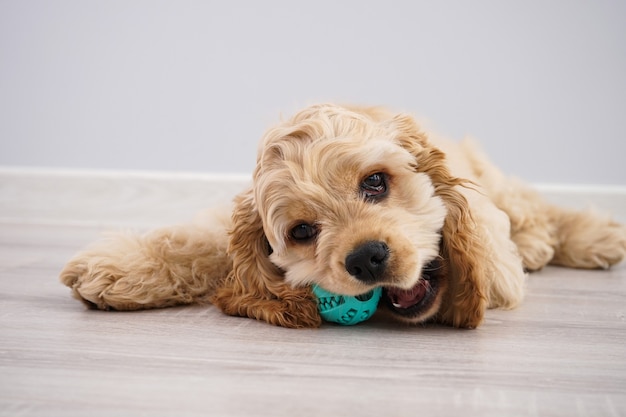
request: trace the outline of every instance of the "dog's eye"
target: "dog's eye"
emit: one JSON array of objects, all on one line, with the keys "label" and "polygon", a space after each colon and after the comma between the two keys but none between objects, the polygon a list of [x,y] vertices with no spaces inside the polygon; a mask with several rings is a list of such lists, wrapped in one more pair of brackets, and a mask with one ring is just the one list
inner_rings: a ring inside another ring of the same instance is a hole
[{"label": "dog's eye", "polygon": [[300,243],[304,243],[311,240],[316,236],[318,232],[317,228],[313,225],[308,224],[304,223],[296,226],[292,228],[290,233],[292,238],[296,241]]},{"label": "dog's eye", "polygon": [[384,196],[387,192],[387,181],[385,173],[374,173],[363,179],[360,188],[363,195],[367,198],[379,198]]}]

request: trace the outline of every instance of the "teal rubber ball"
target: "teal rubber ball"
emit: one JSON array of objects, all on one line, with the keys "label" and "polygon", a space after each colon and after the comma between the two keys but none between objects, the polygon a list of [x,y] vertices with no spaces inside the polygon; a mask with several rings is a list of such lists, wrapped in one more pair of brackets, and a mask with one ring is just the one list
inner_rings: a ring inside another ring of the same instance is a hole
[{"label": "teal rubber ball", "polygon": [[325,321],[337,323],[343,325],[353,325],[369,319],[375,312],[382,294],[382,288],[376,288],[364,294],[356,296],[349,296],[332,293],[314,284],[312,289],[317,298],[318,309],[321,316]]}]

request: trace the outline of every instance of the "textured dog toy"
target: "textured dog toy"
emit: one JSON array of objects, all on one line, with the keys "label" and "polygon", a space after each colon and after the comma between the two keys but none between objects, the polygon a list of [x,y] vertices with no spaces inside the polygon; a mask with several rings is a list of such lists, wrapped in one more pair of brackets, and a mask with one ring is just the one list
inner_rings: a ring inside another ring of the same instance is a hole
[{"label": "textured dog toy", "polygon": [[369,319],[375,312],[382,293],[382,288],[377,288],[359,296],[349,296],[341,295],[329,292],[314,284],[313,291],[317,298],[318,309],[320,314],[324,320],[337,323],[343,325],[353,325]]}]

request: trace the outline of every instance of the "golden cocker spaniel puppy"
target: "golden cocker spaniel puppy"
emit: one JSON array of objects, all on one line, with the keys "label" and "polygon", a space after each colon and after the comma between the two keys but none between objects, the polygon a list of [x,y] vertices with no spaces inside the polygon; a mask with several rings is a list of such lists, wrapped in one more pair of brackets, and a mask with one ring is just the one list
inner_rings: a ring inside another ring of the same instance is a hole
[{"label": "golden cocker spaniel puppy", "polygon": [[218,213],[207,217],[206,222],[160,229],[144,235],[120,235],[101,242],[72,258],[61,273],[61,281],[72,289],[73,295],[93,308],[123,310],[154,308],[199,302],[211,302],[227,314],[250,317],[286,327],[315,327],[322,323],[311,288],[313,283],[338,294],[357,295],[382,286],[384,300],[378,310],[409,324],[433,321],[470,329],[480,325],[487,308],[516,306],[524,296],[525,270],[538,270],[548,263],[581,268],[606,268],[622,260],[626,252],[626,228],[608,219],[585,212],[575,212],[552,206],[523,184],[505,177],[468,141],[452,144],[423,132],[412,117],[379,109],[318,105],[307,108],[269,130],[261,141],[252,187],[235,198],[231,216]]}]

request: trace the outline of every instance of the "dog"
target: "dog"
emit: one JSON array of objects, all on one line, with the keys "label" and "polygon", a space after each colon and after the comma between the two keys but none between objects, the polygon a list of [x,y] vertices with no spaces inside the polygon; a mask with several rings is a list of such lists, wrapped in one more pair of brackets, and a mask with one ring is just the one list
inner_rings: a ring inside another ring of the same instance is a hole
[{"label": "dog", "polygon": [[290,328],[318,327],[322,323],[311,287],[315,284],[337,294],[358,295],[382,286],[384,295],[377,312],[407,323],[435,322],[460,328],[475,328],[482,322],[487,308],[513,308],[522,302],[527,274],[550,264],[576,268],[607,268],[621,261],[626,253],[626,227],[595,213],[572,211],[552,205],[523,183],[503,175],[471,141],[453,143],[424,132],[410,115],[393,113],[381,108],[351,107],[325,104],[311,106],[269,129],[261,140],[252,186],[234,198],[232,210],[210,214],[201,222],[158,229],[143,235],[121,234],[95,244],[68,261],[59,277],[87,307],[105,310],[135,310],[195,303],[211,303],[227,314],[248,317]]}]

